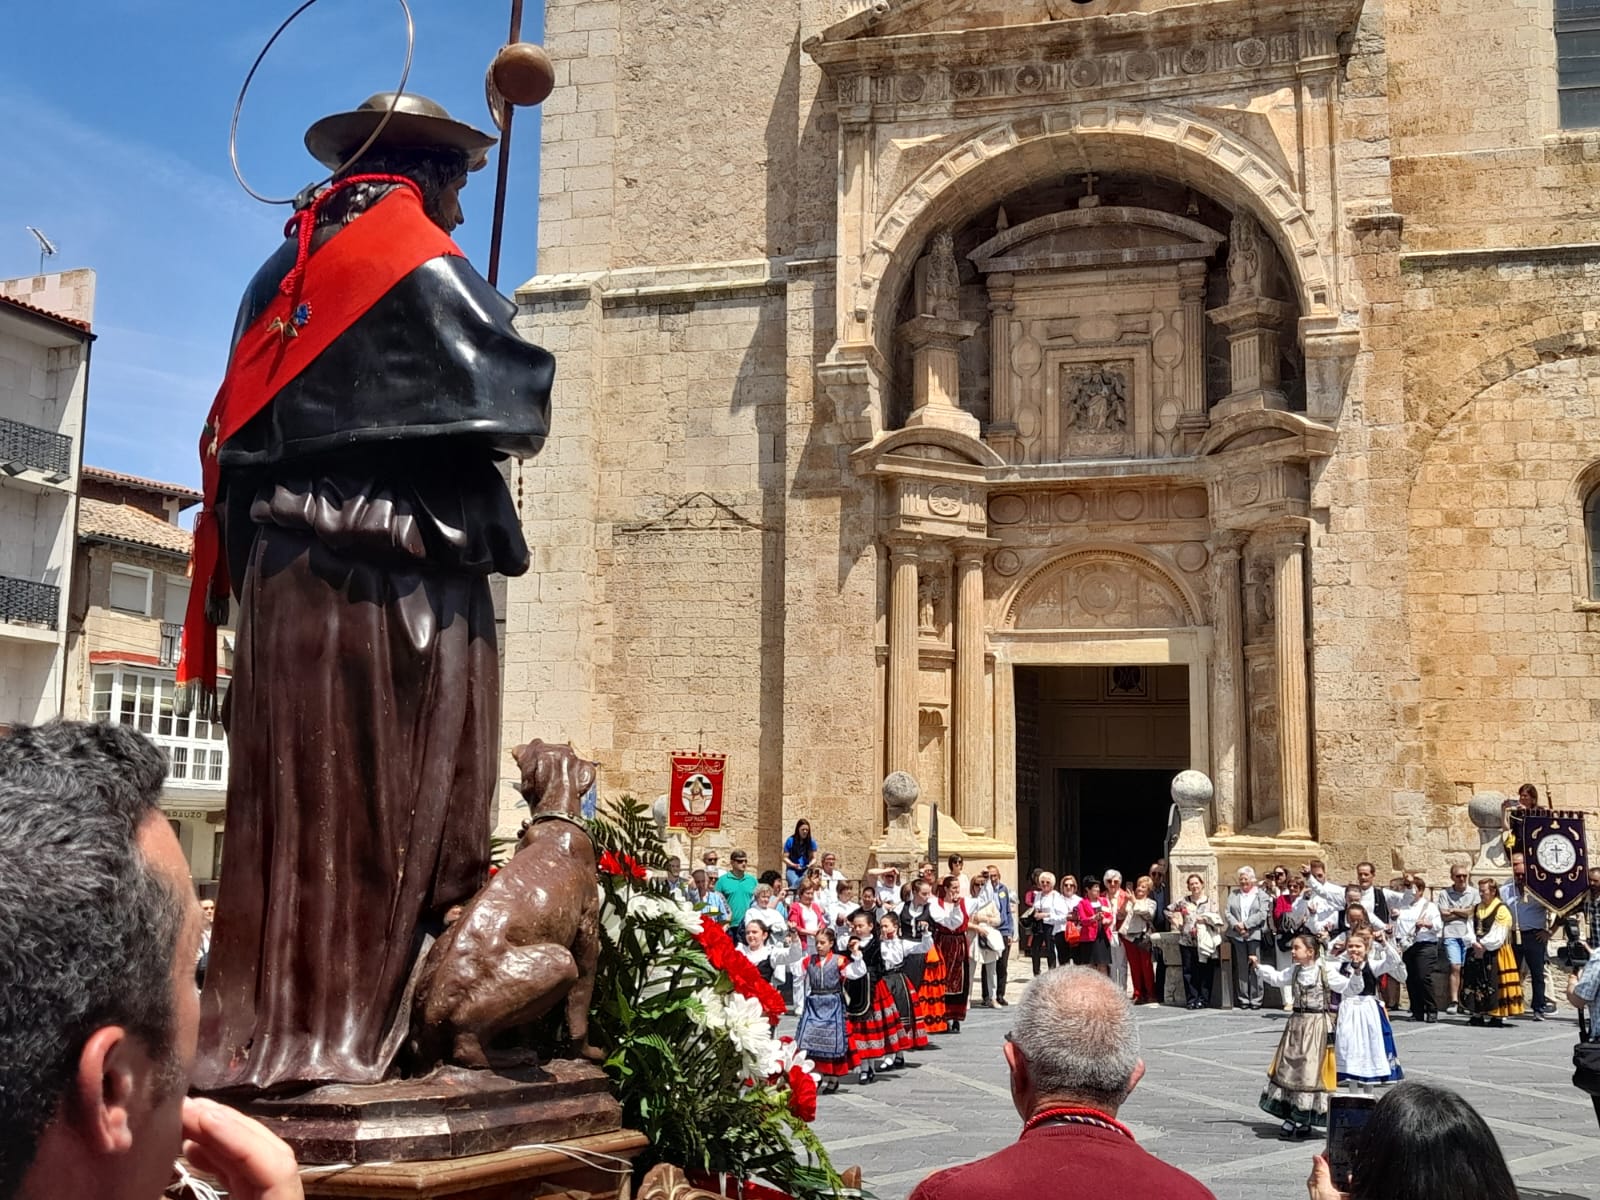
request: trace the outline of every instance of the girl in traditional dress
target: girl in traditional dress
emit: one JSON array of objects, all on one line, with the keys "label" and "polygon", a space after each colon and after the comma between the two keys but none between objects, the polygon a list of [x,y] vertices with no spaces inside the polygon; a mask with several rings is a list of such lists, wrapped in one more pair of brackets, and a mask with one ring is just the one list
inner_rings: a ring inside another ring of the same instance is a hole
[{"label": "girl in traditional dress", "polygon": [[[801,947],[803,956],[810,956],[816,953],[816,934],[827,922],[826,911],[817,898],[817,889],[810,875],[801,884],[797,896],[789,906],[786,915],[792,941]],[[803,1011],[807,981],[804,972],[797,972],[795,984],[794,1008]]]},{"label": "girl in traditional dress", "polygon": [[932,955],[931,936],[926,935],[918,941],[903,937],[897,917],[892,913],[886,913],[879,921],[878,938],[873,949],[867,954],[869,966],[876,966],[893,1001],[906,1035],[906,1041],[893,1047],[896,1057],[881,1069],[904,1066],[903,1050],[910,1048],[925,1048],[928,1044],[927,1035],[920,1030],[920,1015],[913,1000],[905,967],[909,957],[921,953]]},{"label": "girl in traditional dress", "polygon": [[903,936],[925,947],[925,951],[913,951],[906,968],[914,991],[917,1026],[925,1035],[943,1033],[948,1031],[945,1002],[946,966],[934,937],[935,928],[947,917],[946,908],[932,896],[932,884],[920,877],[912,886],[912,896],[899,915],[897,936]]},{"label": "girl in traditional dress", "polygon": [[933,943],[944,971],[943,992],[944,1016],[950,1033],[959,1033],[961,1023],[967,1016],[970,983],[967,932],[969,924],[969,911],[959,876],[949,875],[943,881],[942,910],[935,913]]},{"label": "girl in traditional dress", "polygon": [[795,1033],[796,1045],[811,1057],[825,1079],[823,1092],[837,1092],[839,1077],[848,1075],[856,1064],[848,1028],[843,991],[846,977],[868,975],[866,963],[858,951],[850,960],[838,954],[835,937],[831,928],[821,928],[815,935],[815,953],[803,959],[800,968],[805,980],[804,1008]]},{"label": "girl in traditional dress", "polygon": [[769,935],[767,926],[757,920],[749,919],[745,926],[745,941],[736,947],[750,960],[764,980],[776,987],[781,987],[789,978],[788,965],[800,956],[792,952],[785,942],[773,940]]},{"label": "girl in traditional dress", "polygon": [[1407,972],[1399,954],[1392,949],[1383,933],[1358,931],[1351,932],[1346,943],[1347,963],[1343,966],[1344,986],[1333,988],[1342,994],[1335,1030],[1338,1081],[1362,1091],[1371,1091],[1373,1086],[1396,1082],[1403,1078],[1391,1026],[1379,992],[1379,977],[1385,974],[1403,982]]},{"label": "girl in traditional dress", "polygon": [[1509,910],[1500,898],[1495,880],[1484,878],[1478,881],[1481,902],[1475,908],[1472,926],[1473,940],[1462,968],[1460,999],[1461,1007],[1470,1014],[1470,1025],[1504,1027],[1507,1017],[1519,1015],[1524,1009],[1521,981],[1511,940],[1512,918]]},{"label": "girl in traditional dress", "polygon": [[1287,1138],[1310,1136],[1314,1130],[1326,1128],[1329,1095],[1335,1090],[1338,1081],[1324,1072],[1324,1060],[1334,1027],[1330,996],[1352,986],[1353,977],[1344,976],[1337,965],[1322,959],[1318,940],[1308,933],[1295,934],[1289,945],[1290,965],[1280,968],[1262,966],[1254,955],[1249,964],[1265,985],[1275,987],[1292,996],[1292,1010],[1268,1072],[1268,1083],[1259,1100],[1261,1109],[1281,1120],[1280,1136]]},{"label": "girl in traditional dress", "polygon": [[[851,1055],[858,1071],[858,1083],[870,1083],[876,1075],[875,1064],[893,1054],[903,1062],[903,1052],[913,1046],[913,1038],[901,1020],[895,999],[884,978],[882,957],[876,946],[873,916],[869,911],[857,909],[851,916],[851,935],[847,945],[851,967],[845,971],[844,984],[846,1022]],[[909,990],[906,989],[907,1010],[911,1010]],[[856,963],[861,963],[860,974],[856,973]],[[904,986],[903,970],[899,979]],[[926,1045],[925,1034],[920,1044]]]}]

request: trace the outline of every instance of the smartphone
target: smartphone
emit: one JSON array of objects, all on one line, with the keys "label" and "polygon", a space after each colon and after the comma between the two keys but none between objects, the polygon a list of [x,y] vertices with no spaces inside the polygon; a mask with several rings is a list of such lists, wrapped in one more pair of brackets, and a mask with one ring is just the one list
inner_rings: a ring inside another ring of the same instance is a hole
[{"label": "smartphone", "polygon": [[1360,1132],[1367,1122],[1377,1101],[1374,1096],[1335,1094],[1329,1097],[1327,1158],[1334,1186],[1341,1191],[1349,1190],[1354,1148]]}]

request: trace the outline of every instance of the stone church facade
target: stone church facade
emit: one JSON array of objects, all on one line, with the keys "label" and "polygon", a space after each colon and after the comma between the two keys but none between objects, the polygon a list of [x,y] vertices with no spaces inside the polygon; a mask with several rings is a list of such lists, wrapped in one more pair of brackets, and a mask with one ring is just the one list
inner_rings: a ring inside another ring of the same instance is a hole
[{"label": "stone church facade", "polygon": [[1478,849],[1464,799],[1533,780],[1565,807],[1600,807],[1600,607],[1590,561],[1591,491],[1600,481],[1600,131],[1576,129],[1584,96],[1564,93],[1552,0],[1090,0],[796,0],[752,7],[707,0],[548,0],[546,36],[560,83],[544,110],[539,274],[517,291],[525,330],[558,355],[555,432],[542,456],[512,471],[536,566],[507,588],[505,739],[566,738],[602,762],[605,791],[664,792],[669,751],[699,744],[729,753],[729,826],[714,843],[748,845],[766,867],[799,816],[856,872],[885,831],[880,779],[903,768],[940,809],[940,845],[1015,865],[1138,873],[1162,844],[1171,774],[1192,767],[1215,781],[1207,834],[1224,865],[1325,858],[1440,870],[1446,856]]}]

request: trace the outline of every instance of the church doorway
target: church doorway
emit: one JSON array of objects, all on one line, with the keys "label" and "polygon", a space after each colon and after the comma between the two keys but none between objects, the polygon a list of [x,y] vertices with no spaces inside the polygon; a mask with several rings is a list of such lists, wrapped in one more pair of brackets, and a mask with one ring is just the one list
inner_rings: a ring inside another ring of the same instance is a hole
[{"label": "church doorway", "polygon": [[1163,852],[1169,824],[1171,779],[1190,765],[1189,669],[1183,665],[1134,664],[1083,666],[1018,666],[1015,673],[1017,831],[1020,869],[1043,867],[1057,874],[1098,875],[1110,868],[1120,869],[1129,885]]}]

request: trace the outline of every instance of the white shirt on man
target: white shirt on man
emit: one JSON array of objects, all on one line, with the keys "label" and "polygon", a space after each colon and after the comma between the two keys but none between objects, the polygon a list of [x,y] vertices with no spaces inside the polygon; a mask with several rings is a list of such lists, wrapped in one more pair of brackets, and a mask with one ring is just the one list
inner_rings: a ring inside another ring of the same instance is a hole
[{"label": "white shirt on man", "polygon": [[1419,894],[1409,906],[1397,910],[1394,914],[1394,933],[1405,944],[1430,943],[1439,942],[1443,936],[1441,929],[1443,922],[1439,907],[1425,896]]}]

